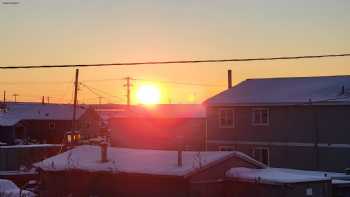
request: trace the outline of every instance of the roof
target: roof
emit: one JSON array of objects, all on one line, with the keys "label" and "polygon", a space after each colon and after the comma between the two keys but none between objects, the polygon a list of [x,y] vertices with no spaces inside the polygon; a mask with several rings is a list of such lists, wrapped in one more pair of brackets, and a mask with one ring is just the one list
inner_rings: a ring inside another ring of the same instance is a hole
[{"label": "roof", "polygon": [[[50,104],[28,103],[18,103],[20,104],[8,103],[7,106],[7,112],[0,112],[0,126],[11,126],[22,120],[68,120],[72,119],[73,113],[73,105],[55,104]],[[79,119],[84,112],[86,111],[87,107],[85,106],[79,106],[77,109],[76,117]]]},{"label": "roof", "polygon": [[297,170],[293,169],[275,168],[254,169],[248,168],[241,167],[237,168],[233,168],[229,170],[226,174],[227,177],[236,179],[241,181],[254,182],[269,184],[277,184],[300,183],[307,182],[324,181],[331,180],[334,185],[340,181],[345,180],[350,178],[350,176],[343,173],[325,172],[319,171]]},{"label": "roof", "polygon": [[229,170],[226,174],[227,177],[231,178],[235,178],[241,181],[253,182],[269,184],[282,184],[295,183],[310,182],[330,180],[330,177],[324,177],[308,175],[299,174],[282,171],[273,169],[274,168],[258,169],[254,169],[248,168],[241,167],[237,168],[233,168]]},{"label": "roof", "polygon": [[250,79],[248,79],[229,89],[220,93],[217,95],[208,99],[205,103],[210,106],[241,105],[284,105],[307,104],[311,102],[321,104],[350,104],[350,76],[322,76],[318,77],[303,77],[281,78]]},{"label": "roof", "polygon": [[259,163],[254,160],[249,160],[250,158],[242,153],[238,152],[221,152],[217,151],[211,152],[201,152],[183,151],[183,164],[180,168],[177,164],[178,151],[151,150],[108,147],[108,154],[109,162],[103,163],[100,162],[100,146],[82,145],[61,154],[49,158],[33,165],[45,171],[60,171],[73,170],[71,169],[93,172],[100,172],[100,171],[116,173],[127,173],[153,175],[183,176],[187,176],[200,170],[232,157],[236,157],[259,166]]},{"label": "roof", "polygon": [[107,118],[125,118],[129,117],[138,118],[206,118],[206,111],[204,106],[200,104],[160,104],[148,106],[146,105],[130,106],[130,108],[113,108],[105,109],[107,108],[97,109],[101,116]]}]

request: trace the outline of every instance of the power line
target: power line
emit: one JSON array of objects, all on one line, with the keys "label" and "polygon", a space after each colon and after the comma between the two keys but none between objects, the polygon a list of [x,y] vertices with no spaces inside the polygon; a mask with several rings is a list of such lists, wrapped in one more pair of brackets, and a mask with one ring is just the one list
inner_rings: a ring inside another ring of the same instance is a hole
[{"label": "power line", "polygon": [[250,58],[243,58],[221,59],[212,59],[190,60],[185,60],[163,61],[156,61],[134,62],[125,62],[109,63],[89,64],[67,65],[69,64],[57,65],[34,65],[26,66],[28,65],[16,66],[1,66],[0,69],[24,69],[47,68],[59,68],[82,67],[94,67],[117,66],[122,66],[143,65],[166,64],[184,64],[205,63],[209,63],[232,62],[237,62],[260,61],[265,61],[286,60],[309,59],[327,58],[338,57],[345,57],[350,56],[350,53],[345,53],[343,54],[335,54],[315,55],[293,56],[270,57]]},{"label": "power line", "polygon": [[[86,88],[91,92],[97,96],[99,97],[106,98],[108,99],[108,102],[112,102],[113,101],[109,99],[107,98],[112,98],[116,99],[120,101],[123,100],[120,97],[112,95],[106,92],[99,89],[93,87],[89,85],[89,86],[84,83],[79,82],[81,83],[80,84]],[[104,96],[100,94],[104,94],[106,96]],[[98,93],[99,92],[101,93]]]}]

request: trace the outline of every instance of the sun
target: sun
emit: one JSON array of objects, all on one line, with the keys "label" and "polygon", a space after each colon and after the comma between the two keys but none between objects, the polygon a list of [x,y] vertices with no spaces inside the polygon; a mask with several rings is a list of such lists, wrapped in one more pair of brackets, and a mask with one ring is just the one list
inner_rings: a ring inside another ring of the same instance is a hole
[{"label": "sun", "polygon": [[158,104],[160,101],[161,95],[160,90],[157,86],[151,85],[141,85],[137,91],[136,94],[138,101],[142,104]]}]

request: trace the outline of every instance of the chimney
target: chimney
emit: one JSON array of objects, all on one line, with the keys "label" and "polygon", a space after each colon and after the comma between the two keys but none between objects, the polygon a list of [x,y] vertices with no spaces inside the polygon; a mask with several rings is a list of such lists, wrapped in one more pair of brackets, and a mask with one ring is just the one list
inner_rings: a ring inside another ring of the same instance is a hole
[{"label": "chimney", "polygon": [[182,167],[182,150],[183,149],[179,148],[178,153],[178,167]]},{"label": "chimney", "polygon": [[42,103],[44,106],[45,103],[45,99],[43,95],[42,97]]},{"label": "chimney", "polygon": [[232,88],[232,70],[228,70],[228,89]]},{"label": "chimney", "polygon": [[108,144],[105,142],[104,142],[100,144],[101,152],[101,162],[103,163],[108,162],[107,151],[108,147]]},{"label": "chimney", "polygon": [[178,146],[177,157],[177,163],[178,167],[182,167],[183,161],[182,153],[183,151],[183,136],[178,136],[177,138],[178,142]]}]

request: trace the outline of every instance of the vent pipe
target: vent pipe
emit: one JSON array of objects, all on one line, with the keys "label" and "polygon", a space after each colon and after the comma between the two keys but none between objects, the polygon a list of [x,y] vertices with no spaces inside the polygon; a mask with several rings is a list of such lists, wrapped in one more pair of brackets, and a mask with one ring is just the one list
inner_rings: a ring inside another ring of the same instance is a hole
[{"label": "vent pipe", "polygon": [[232,88],[232,70],[228,70],[228,89]]},{"label": "vent pipe", "polygon": [[183,151],[183,136],[179,136],[177,137],[178,141],[178,145],[177,158],[177,163],[178,167],[182,167],[183,163],[183,153],[182,155]]},{"label": "vent pipe", "polygon": [[178,167],[182,167],[182,149],[179,149],[178,152]]},{"label": "vent pipe", "polygon": [[108,162],[108,157],[107,153],[108,145],[106,142],[104,142],[100,144],[101,156],[101,162],[103,163]]}]

